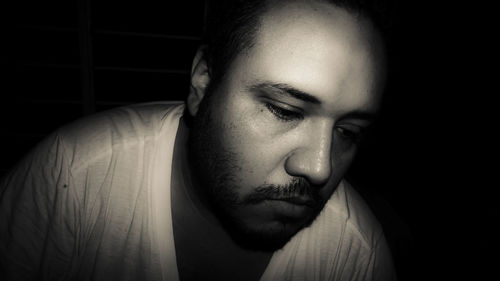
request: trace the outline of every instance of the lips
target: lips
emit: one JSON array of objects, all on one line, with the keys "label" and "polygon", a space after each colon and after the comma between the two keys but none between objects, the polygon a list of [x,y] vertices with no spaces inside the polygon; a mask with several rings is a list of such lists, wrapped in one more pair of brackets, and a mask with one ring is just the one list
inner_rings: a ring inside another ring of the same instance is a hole
[{"label": "lips", "polygon": [[[287,218],[289,219],[300,220],[310,215],[312,211],[312,208],[304,204],[305,200],[300,200],[288,198],[283,198],[278,200],[274,199],[265,200],[264,203],[265,208],[263,211],[271,215],[271,218],[275,219],[279,218],[280,219]],[[298,201],[301,204],[297,204]]]}]

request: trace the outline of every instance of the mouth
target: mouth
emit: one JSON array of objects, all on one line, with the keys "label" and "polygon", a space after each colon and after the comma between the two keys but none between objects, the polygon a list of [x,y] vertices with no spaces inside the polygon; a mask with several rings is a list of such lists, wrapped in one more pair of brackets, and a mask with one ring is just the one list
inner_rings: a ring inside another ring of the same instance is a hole
[{"label": "mouth", "polygon": [[270,210],[274,217],[286,218],[296,220],[301,220],[309,216],[313,210],[315,205],[313,200],[306,197],[281,197],[277,198],[266,198],[263,202],[268,210]]}]

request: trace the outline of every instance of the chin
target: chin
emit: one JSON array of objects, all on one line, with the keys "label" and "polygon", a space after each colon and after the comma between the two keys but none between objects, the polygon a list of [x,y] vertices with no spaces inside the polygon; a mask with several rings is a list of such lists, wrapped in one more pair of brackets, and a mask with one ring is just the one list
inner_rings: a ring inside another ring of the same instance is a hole
[{"label": "chin", "polygon": [[252,226],[233,224],[226,229],[234,241],[243,248],[250,250],[268,252],[273,252],[284,247],[301,228],[301,227],[283,222],[273,222],[263,226],[256,227]]},{"label": "chin", "polygon": [[271,220],[246,220],[236,216],[235,212],[231,212],[232,215],[219,215],[219,219],[227,232],[236,244],[237,243],[242,248],[250,250],[268,252],[273,252],[282,248],[302,229],[310,225],[316,216],[313,216],[300,219],[293,219],[284,217],[269,219]]}]

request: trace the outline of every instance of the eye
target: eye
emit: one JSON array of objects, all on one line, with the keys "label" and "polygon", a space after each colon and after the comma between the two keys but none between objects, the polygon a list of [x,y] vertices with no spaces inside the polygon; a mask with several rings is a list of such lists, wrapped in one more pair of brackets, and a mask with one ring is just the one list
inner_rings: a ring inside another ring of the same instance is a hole
[{"label": "eye", "polygon": [[336,129],[337,131],[343,139],[347,140],[354,143],[358,143],[361,140],[363,133],[362,129],[356,126],[350,126],[353,128],[349,128],[345,126],[338,126]]},{"label": "eye", "polygon": [[299,112],[286,109],[271,103],[265,103],[265,105],[270,112],[275,115],[276,118],[281,121],[287,122],[297,120],[301,120],[303,119],[303,115]]}]

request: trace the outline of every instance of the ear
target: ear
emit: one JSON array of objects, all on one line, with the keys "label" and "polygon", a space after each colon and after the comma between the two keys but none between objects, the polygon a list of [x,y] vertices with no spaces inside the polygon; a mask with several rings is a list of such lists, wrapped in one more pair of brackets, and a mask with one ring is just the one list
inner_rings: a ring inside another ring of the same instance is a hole
[{"label": "ear", "polygon": [[201,102],[205,96],[206,91],[210,81],[210,77],[207,63],[205,57],[205,52],[206,46],[203,46],[198,49],[193,61],[191,72],[190,90],[189,94],[187,98],[187,108],[191,116],[195,116],[197,113]]}]

